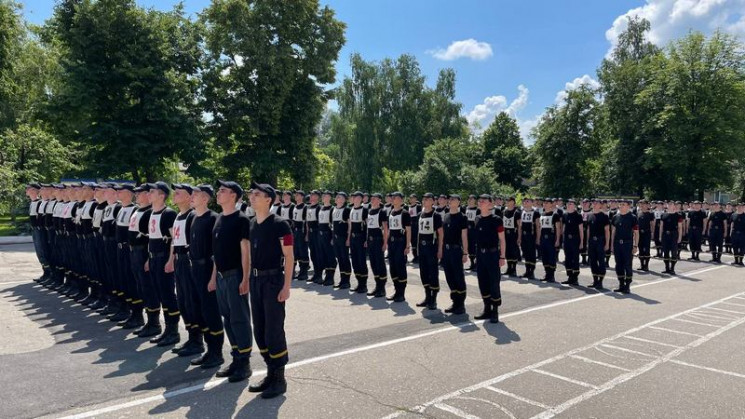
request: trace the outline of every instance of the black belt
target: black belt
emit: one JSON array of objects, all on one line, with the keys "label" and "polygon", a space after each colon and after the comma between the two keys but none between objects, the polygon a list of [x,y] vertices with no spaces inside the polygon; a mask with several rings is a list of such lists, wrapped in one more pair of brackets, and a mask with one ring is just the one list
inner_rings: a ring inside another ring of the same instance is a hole
[{"label": "black belt", "polygon": [[223,277],[242,273],[241,269],[230,269],[232,270],[222,271],[219,272],[222,277],[223,275]]},{"label": "black belt", "polygon": [[494,253],[498,251],[498,248],[496,247],[492,247],[494,248],[482,248],[478,249],[480,253]]},{"label": "black belt", "polygon": [[205,265],[209,263],[207,262],[211,262],[211,259],[207,258],[204,258],[200,259],[192,259],[192,264],[201,265]]},{"label": "black belt", "polygon": [[127,249],[129,248],[129,244],[125,242],[121,242],[123,243],[117,243],[117,247],[120,249]]},{"label": "black belt", "polygon": [[188,254],[188,246],[174,246],[173,248],[174,254],[176,254],[183,255]]},{"label": "black belt", "polygon": [[437,242],[435,240],[423,239],[425,240],[420,240],[420,244],[425,245],[433,245]]},{"label": "black belt", "polygon": [[355,238],[360,237],[364,236],[363,235],[362,233],[351,233],[351,237]]},{"label": "black belt", "polygon": [[448,243],[444,244],[445,249],[461,249],[462,247],[462,245],[460,244],[446,244]]},{"label": "black belt", "polygon": [[141,244],[139,245],[131,245],[129,246],[131,251],[140,250],[145,250],[147,247],[147,245]]},{"label": "black belt", "polygon": [[149,256],[151,259],[154,258],[164,257],[168,256],[168,253],[164,252],[157,252],[155,253],[149,252]]},{"label": "black belt", "polygon": [[389,241],[393,242],[396,241],[406,240],[405,236],[399,237],[393,236],[389,236]]},{"label": "black belt", "polygon": [[255,277],[262,277],[279,275],[283,273],[283,269],[272,269],[260,270],[255,268],[251,270],[251,275]]},{"label": "black belt", "polygon": [[103,241],[112,241],[116,239],[113,237],[103,236]]}]

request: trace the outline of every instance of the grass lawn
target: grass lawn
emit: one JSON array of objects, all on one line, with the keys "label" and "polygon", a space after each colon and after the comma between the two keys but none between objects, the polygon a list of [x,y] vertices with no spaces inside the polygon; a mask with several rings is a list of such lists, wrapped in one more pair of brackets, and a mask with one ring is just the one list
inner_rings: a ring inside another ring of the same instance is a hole
[{"label": "grass lawn", "polygon": [[0,216],[0,236],[13,236],[19,233],[17,229],[12,225],[10,216]]}]

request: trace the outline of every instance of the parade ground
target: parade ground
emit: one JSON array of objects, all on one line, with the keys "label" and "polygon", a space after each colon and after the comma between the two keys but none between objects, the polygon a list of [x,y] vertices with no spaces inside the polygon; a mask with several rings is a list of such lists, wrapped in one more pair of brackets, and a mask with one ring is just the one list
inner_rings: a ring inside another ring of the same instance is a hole
[{"label": "parade ground", "polygon": [[[532,417],[603,418],[739,418],[745,415],[745,269],[730,266],[732,255],[724,255],[722,264],[680,261],[675,277],[659,274],[663,262],[653,258],[650,273],[635,272],[631,295],[592,290],[589,268],[583,267],[579,287],[503,278],[500,324],[471,320],[482,309],[475,275],[468,272],[468,315],[448,316],[441,311],[450,304],[443,273],[437,312],[414,307],[424,297],[416,266],[410,264],[406,303],[394,303],[313,284],[293,283],[286,324],[291,363],[287,367],[288,392],[283,396],[266,401],[247,391],[247,382],[233,384],[213,377],[215,370],[206,371],[189,365],[189,361],[118,328],[112,322],[31,281],[42,274],[31,244],[0,245],[0,385],[5,392],[0,402],[0,418],[137,418],[146,416],[184,418],[394,418],[528,418]],[[267,372],[260,356],[252,356],[253,383]],[[604,283],[610,290],[618,285],[611,270]],[[567,279],[560,266],[556,281]]]}]

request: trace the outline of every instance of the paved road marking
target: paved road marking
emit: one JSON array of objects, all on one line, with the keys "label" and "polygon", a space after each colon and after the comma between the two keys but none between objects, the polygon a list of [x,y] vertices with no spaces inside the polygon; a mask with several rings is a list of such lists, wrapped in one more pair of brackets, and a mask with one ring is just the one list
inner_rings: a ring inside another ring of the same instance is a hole
[{"label": "paved road marking", "polygon": [[676,330],[671,329],[657,326],[651,326],[648,328],[652,329],[669,332],[684,335],[698,337],[702,337],[703,335],[688,332]]},{"label": "paved road marking", "polygon": [[564,381],[568,383],[576,384],[579,386],[590,388],[596,388],[598,387],[583,381],[576,380],[573,378],[566,377],[562,375],[552,373],[538,368],[534,368],[533,371],[538,373]]},{"label": "paved road marking", "polygon": [[623,337],[624,338],[642,342],[650,343],[654,344],[676,348],[678,348],[681,346],[656,341],[628,335]]},{"label": "paved road marking", "polygon": [[741,378],[745,379],[745,374],[742,374],[724,370],[698,365],[693,364],[678,360],[673,359],[668,362],[674,363],[680,365],[691,367],[708,371],[722,374]]},{"label": "paved road marking", "polygon": [[614,369],[625,371],[630,371],[630,370],[619,366],[599,361],[578,355],[571,355],[570,358],[572,358],[583,361],[587,363],[591,363],[603,366]]},{"label": "paved road marking", "polygon": [[712,310],[713,310],[730,313],[734,314],[745,315],[745,312],[736,311],[732,310],[724,309],[714,307],[710,307],[707,309]]},{"label": "paved road marking", "polygon": [[[540,373],[545,371],[539,368],[568,357],[576,358],[578,353],[602,346],[642,355],[653,358],[640,367],[626,372],[599,386],[595,386],[586,392],[563,403],[545,410],[533,418],[550,418],[580,403],[609,390],[644,373],[665,362],[670,361],[684,352],[696,347],[745,322],[745,316],[735,319],[723,326],[719,326],[713,331],[685,345],[663,355],[650,355],[616,346],[608,343],[669,320],[673,320],[734,298],[740,298],[744,293],[738,293],[728,297],[659,319],[596,342],[564,353],[465,388],[452,392],[420,405],[406,411],[397,411],[385,417],[387,419],[395,418],[407,412],[424,413],[428,408],[455,398],[460,398],[464,395],[483,388],[493,387],[490,390],[506,395],[512,394],[497,388],[495,384],[531,371]],[[515,400],[527,399],[523,396],[516,395]]]},{"label": "paved road marking", "polygon": [[470,415],[459,409],[449,405],[441,403],[439,403],[434,406],[442,410],[464,419],[480,419],[478,416]]},{"label": "paved road marking", "polygon": [[600,346],[607,348],[618,350],[620,351],[629,353],[648,357],[653,358],[654,358],[658,355],[654,355],[629,349],[609,344],[601,344]]},{"label": "paved road marking", "polygon": [[550,409],[551,407],[542,403],[520,396],[492,386],[485,386],[484,388],[503,395],[510,397],[528,404],[530,404],[543,409]]},{"label": "paved road marking", "polygon": [[[188,393],[207,390],[223,383],[226,379],[213,379],[180,389],[143,397],[126,402],[94,409],[62,417],[61,419],[83,419],[97,416],[150,403],[161,402]],[[476,325],[483,324],[484,321],[470,322],[448,326],[433,330],[412,335],[406,337],[383,341],[377,343],[319,356],[287,364],[285,369],[291,369],[310,364],[322,362],[330,359],[368,351],[439,334],[450,331],[458,330]],[[559,301],[500,315],[500,319],[505,319],[552,308],[575,303],[613,293],[609,290],[567,300]],[[717,265],[680,273],[687,276],[692,276],[728,267],[724,265]],[[637,285],[633,289],[660,284],[681,278],[673,276]],[[255,377],[266,374],[266,370],[253,372]]]},{"label": "paved road marking", "polygon": [[719,326],[714,325],[706,323],[688,320],[684,319],[675,318],[673,319],[669,319],[672,320],[683,322],[700,325],[706,326],[714,328],[719,327]]},{"label": "paved road marking", "polygon": [[725,304],[727,305],[741,307],[745,307],[745,304],[741,304],[729,302],[723,302],[719,304]]}]

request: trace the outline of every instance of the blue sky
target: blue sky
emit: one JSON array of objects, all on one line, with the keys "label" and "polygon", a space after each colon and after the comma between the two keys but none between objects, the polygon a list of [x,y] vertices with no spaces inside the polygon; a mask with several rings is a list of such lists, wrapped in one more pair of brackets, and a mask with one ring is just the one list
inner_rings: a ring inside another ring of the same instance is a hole
[{"label": "blue sky", "polygon": [[[320,0],[336,10],[338,18],[347,24],[347,40],[338,61],[339,79],[349,73],[349,55],[357,51],[367,60],[378,60],[406,53],[415,55],[430,84],[434,84],[439,69],[453,67],[457,74],[457,98],[463,105],[463,115],[486,127],[498,111],[506,111],[517,118],[525,135],[546,108],[561,100],[563,89],[583,83],[595,84],[597,67],[624,26],[625,16],[640,15],[652,21],[651,39],[661,46],[693,29],[709,33],[718,27],[740,36],[745,35],[745,0],[508,0]],[[51,15],[54,0],[27,0],[23,2],[26,19],[40,24]],[[183,0],[188,13],[197,13],[209,4],[209,0]],[[169,8],[177,2],[169,0],[138,0],[139,4],[148,7]]]}]

